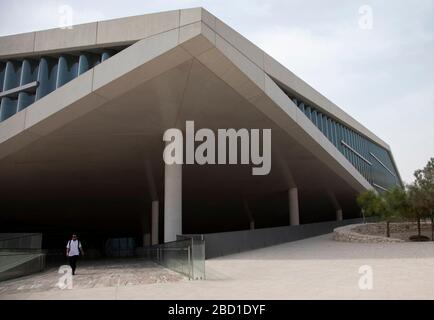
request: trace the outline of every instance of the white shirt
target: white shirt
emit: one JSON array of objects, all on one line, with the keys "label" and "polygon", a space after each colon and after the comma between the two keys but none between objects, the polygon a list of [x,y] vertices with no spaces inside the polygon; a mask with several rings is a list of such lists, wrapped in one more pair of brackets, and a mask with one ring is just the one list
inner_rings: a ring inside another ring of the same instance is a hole
[{"label": "white shirt", "polygon": [[82,249],[81,242],[77,240],[71,240],[69,241],[68,242],[66,248],[70,250],[69,251],[68,256],[76,256],[80,254],[79,249],[79,248]]}]

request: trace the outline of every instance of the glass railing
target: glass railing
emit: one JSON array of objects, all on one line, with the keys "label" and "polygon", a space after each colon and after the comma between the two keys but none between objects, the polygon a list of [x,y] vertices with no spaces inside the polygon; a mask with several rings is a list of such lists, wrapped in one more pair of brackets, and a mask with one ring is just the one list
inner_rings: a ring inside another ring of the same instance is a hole
[{"label": "glass railing", "polygon": [[46,252],[40,249],[41,246],[42,234],[0,234],[0,281],[14,278],[41,271],[46,267]]},{"label": "glass railing", "polygon": [[205,241],[203,235],[181,235],[183,236],[178,235],[177,238],[179,240],[185,240],[189,239],[192,241],[191,254],[193,263],[192,266],[192,271],[194,276],[193,279],[196,280],[205,280]]},{"label": "glass railing", "polygon": [[178,240],[157,245],[150,247],[148,251],[148,254],[151,259],[157,263],[163,266],[186,276],[191,280],[201,280],[205,279],[205,253],[204,240],[200,238],[181,236],[177,236]]},{"label": "glass railing", "polygon": [[2,281],[30,274],[41,271],[45,269],[46,261],[46,253],[39,249],[0,249],[0,281]]}]

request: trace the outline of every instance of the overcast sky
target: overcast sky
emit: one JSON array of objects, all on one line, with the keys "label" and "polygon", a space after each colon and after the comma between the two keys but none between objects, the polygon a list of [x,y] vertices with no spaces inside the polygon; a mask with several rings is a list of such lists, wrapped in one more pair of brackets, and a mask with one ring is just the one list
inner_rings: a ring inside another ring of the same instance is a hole
[{"label": "overcast sky", "polygon": [[[288,0],[239,0],[235,1],[141,0],[104,1],[94,0],[57,1],[53,0],[30,0],[10,1],[0,0],[0,35],[4,35],[58,27],[60,19],[59,8],[66,5],[72,8],[74,24],[167,10],[202,6],[228,24],[264,50],[384,140],[390,145],[403,180],[411,183],[414,170],[423,167],[430,157],[434,157],[434,0],[396,1]],[[369,9],[372,9],[372,26],[370,22]]]}]

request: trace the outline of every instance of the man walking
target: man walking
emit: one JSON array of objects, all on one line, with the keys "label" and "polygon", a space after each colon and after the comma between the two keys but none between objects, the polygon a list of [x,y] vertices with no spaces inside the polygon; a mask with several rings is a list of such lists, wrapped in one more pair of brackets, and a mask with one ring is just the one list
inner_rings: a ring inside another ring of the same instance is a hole
[{"label": "man walking", "polygon": [[69,264],[72,270],[72,275],[75,275],[76,265],[79,255],[84,255],[84,252],[82,248],[81,242],[77,239],[77,235],[73,233],[72,238],[72,239],[68,241],[66,248],[66,256],[67,256],[69,260]]}]

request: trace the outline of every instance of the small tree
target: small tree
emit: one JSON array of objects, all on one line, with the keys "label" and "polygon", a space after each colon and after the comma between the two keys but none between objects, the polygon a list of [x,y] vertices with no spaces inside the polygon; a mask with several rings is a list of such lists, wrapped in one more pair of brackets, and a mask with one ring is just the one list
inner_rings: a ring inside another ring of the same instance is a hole
[{"label": "small tree", "polygon": [[[384,198],[380,194],[373,190],[369,190],[361,193],[356,199],[357,203],[361,209],[364,217],[378,217],[383,218],[386,211],[386,208]],[[389,224],[387,221],[386,225],[387,233],[386,231],[388,237],[390,235],[389,228]]]},{"label": "small tree", "polygon": [[357,202],[365,216],[377,216],[386,221],[386,231],[387,237],[390,237],[390,222],[396,220],[403,218],[416,219],[418,226],[418,234],[417,239],[422,241],[421,228],[421,218],[430,218],[431,222],[431,237],[434,242],[434,158],[431,158],[425,168],[414,173],[415,179],[414,183],[408,186],[406,190],[399,187],[395,187],[387,191],[380,194],[372,190],[361,193],[357,198]]},{"label": "small tree", "polygon": [[415,179],[414,183],[409,186],[409,198],[411,205],[410,213],[417,220],[418,226],[418,238],[421,239],[421,231],[420,220],[423,218],[430,218],[431,222],[431,237],[434,242],[434,158],[431,158],[424,169],[415,171],[414,175]]},{"label": "small tree", "polygon": [[[391,221],[402,220],[402,218],[407,216],[410,209],[409,197],[405,189],[400,187],[394,187],[381,195],[384,199],[385,208],[384,217],[389,225]],[[388,226],[388,238],[390,235],[390,230]]]},{"label": "small tree", "polygon": [[386,222],[386,236],[390,238],[390,222],[398,220],[408,211],[409,205],[408,197],[405,190],[399,187],[395,187],[381,194],[371,190],[362,193],[358,196],[357,201],[358,204],[362,210],[363,214],[367,216],[377,216]]},{"label": "small tree", "polygon": [[407,215],[410,219],[416,220],[417,224],[418,232],[418,237],[420,240],[421,236],[421,219],[427,217],[426,212],[424,208],[424,195],[421,189],[415,185],[413,184],[409,186],[408,185],[409,194],[409,198],[411,203],[411,207]]},{"label": "small tree", "polygon": [[368,217],[379,216],[381,212],[381,208],[380,199],[378,193],[372,190],[368,190],[359,194],[357,198],[357,203],[361,209],[364,217]]}]

